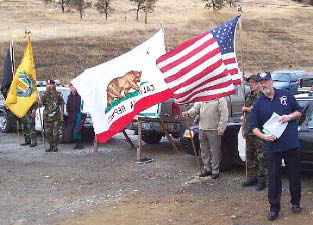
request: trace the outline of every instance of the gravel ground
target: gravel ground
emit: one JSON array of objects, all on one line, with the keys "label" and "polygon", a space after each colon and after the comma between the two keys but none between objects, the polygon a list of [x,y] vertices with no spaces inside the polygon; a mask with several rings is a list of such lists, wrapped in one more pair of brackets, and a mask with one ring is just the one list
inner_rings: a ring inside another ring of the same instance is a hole
[{"label": "gravel ground", "polygon": [[[4,134],[0,133],[0,224],[6,225],[11,224],[21,225],[32,224],[106,224],[110,225],[129,224],[240,224],[269,224],[266,218],[268,207],[266,191],[257,192],[252,188],[241,188],[240,184],[244,177],[244,168],[239,167],[221,174],[220,178],[216,180],[208,178],[197,178],[198,170],[193,157],[182,152],[175,152],[164,137],[158,145],[143,145],[142,156],[155,159],[152,163],[137,165],[136,160],[136,151],[130,148],[123,135],[119,134],[114,137],[105,145],[99,145],[98,153],[92,153],[93,142],[85,143],[86,148],[82,150],[73,150],[74,144],[60,145],[60,153],[44,153],[42,142],[34,148],[16,146],[16,133]],[[313,218],[313,180],[311,175],[303,175],[302,204],[303,210],[300,215],[290,214],[289,203],[288,182],[284,179],[284,189],[282,199],[282,214],[275,224],[312,224]],[[130,138],[137,144],[137,136],[132,135],[129,130]]]}]

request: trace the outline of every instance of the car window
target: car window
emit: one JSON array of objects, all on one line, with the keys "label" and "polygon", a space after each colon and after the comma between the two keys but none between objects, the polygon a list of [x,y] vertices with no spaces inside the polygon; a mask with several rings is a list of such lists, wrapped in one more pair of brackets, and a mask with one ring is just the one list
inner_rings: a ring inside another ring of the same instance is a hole
[{"label": "car window", "polygon": [[289,82],[290,78],[291,75],[288,73],[273,73],[272,76],[272,80],[276,81],[285,82]]},{"label": "car window", "polygon": [[298,80],[296,76],[295,75],[291,75],[291,82],[296,82]]},{"label": "car window", "polygon": [[299,125],[306,125],[310,128],[313,128],[313,110],[312,99],[300,99],[302,100],[298,100],[299,105],[304,108],[304,113],[302,117],[300,118]]}]

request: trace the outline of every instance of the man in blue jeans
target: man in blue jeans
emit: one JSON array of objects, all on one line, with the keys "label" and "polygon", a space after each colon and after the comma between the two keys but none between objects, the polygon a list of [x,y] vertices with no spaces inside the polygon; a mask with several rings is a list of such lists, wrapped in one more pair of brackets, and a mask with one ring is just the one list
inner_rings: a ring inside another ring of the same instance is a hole
[{"label": "man in blue jeans", "polygon": [[[278,217],[281,206],[280,201],[282,190],[282,175],[281,166],[282,158],[284,160],[288,174],[290,194],[291,194],[291,209],[293,213],[300,213],[301,184],[300,175],[300,157],[297,119],[301,117],[303,110],[298,103],[293,95],[287,91],[273,88],[273,81],[269,72],[257,74],[257,79],[263,93],[256,101],[250,114],[250,118],[249,129],[264,142],[264,149],[267,157],[268,167],[268,198],[270,205],[270,211],[268,215],[268,220],[272,221]],[[276,138],[275,136],[262,133],[264,123],[271,117],[274,112],[280,115],[280,123],[288,123],[286,128],[280,137]]]}]

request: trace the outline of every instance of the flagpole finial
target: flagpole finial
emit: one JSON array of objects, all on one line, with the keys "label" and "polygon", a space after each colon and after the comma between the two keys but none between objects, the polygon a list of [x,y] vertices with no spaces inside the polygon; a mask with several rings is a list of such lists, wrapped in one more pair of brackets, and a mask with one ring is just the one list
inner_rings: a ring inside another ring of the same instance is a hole
[{"label": "flagpole finial", "polygon": [[25,36],[30,36],[31,35],[31,31],[29,30],[25,30]]},{"label": "flagpole finial", "polygon": [[163,22],[161,20],[160,25],[162,30],[164,31],[164,29]]},{"label": "flagpole finial", "polygon": [[242,7],[239,5],[237,5],[237,11],[238,15],[241,15],[243,11],[242,12]]}]

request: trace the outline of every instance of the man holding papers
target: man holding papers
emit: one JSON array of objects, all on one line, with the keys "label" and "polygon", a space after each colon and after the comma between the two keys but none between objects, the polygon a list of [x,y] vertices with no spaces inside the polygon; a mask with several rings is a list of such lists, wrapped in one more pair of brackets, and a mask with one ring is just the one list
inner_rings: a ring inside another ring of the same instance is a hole
[{"label": "man holding papers", "polygon": [[[281,207],[280,201],[282,190],[282,183],[281,164],[283,158],[288,172],[289,184],[291,197],[292,213],[300,213],[301,184],[300,177],[300,159],[299,142],[297,126],[297,120],[301,117],[303,110],[298,103],[293,95],[287,91],[273,88],[273,81],[270,72],[266,72],[257,74],[257,79],[263,93],[256,101],[250,114],[249,130],[253,130],[253,133],[264,141],[264,150],[266,154],[268,163],[268,198],[270,205],[270,211],[268,215],[268,220],[274,220],[278,217]],[[279,121],[283,124],[288,123],[286,127],[279,138],[272,134],[266,134],[262,132],[264,124],[272,117],[273,113],[279,114]]]}]

